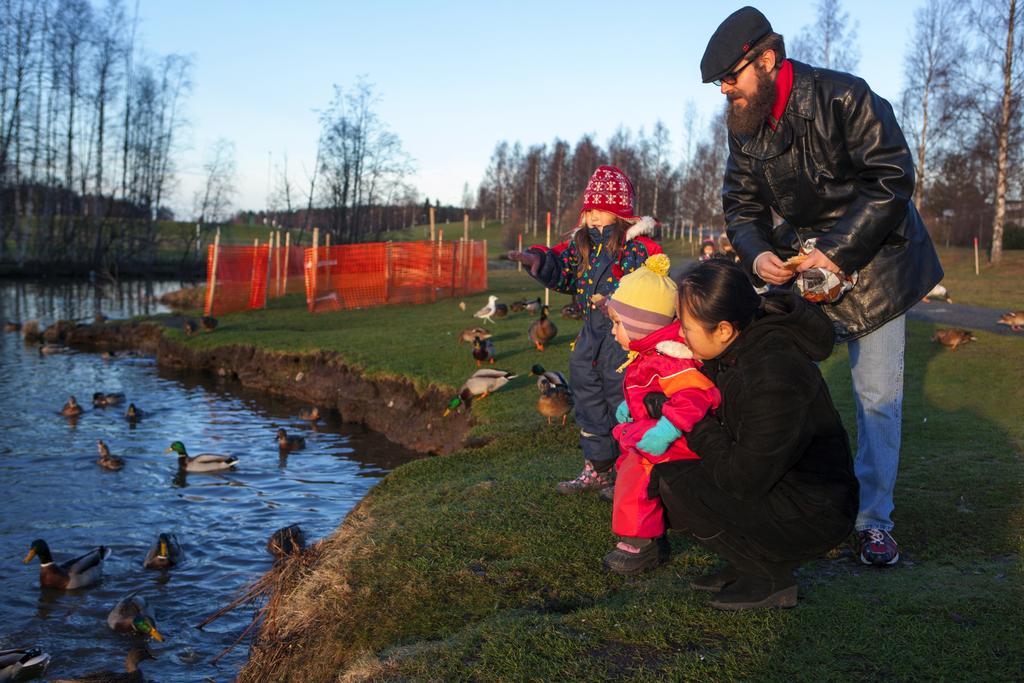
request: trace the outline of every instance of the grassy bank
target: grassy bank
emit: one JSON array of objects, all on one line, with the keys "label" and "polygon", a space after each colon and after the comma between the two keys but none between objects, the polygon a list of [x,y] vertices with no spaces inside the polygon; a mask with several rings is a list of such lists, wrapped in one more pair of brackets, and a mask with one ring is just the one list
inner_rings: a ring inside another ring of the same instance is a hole
[{"label": "grassy bank", "polygon": [[[800,570],[801,604],[791,611],[727,614],[707,608],[707,596],[689,591],[686,581],[716,565],[713,556],[674,536],[672,562],[640,578],[626,579],[604,573],[599,560],[611,545],[610,507],[595,497],[567,498],[554,493],[553,483],[576,474],[580,465],[575,427],[548,427],[534,409],[537,392],[525,375],[473,408],[478,422],[471,437],[483,447],[403,465],[381,482],[322,548],[319,563],[285,594],[276,626],[286,649],[258,648],[242,677],[312,681],[351,678],[502,681],[507,680],[853,679],[1020,679],[1024,674],[1021,547],[1024,540],[1024,383],[1024,349],[1017,338],[984,334],[954,354],[929,344],[930,325],[910,322],[904,440],[895,519],[906,562],[891,571],[862,568],[846,557],[819,560]],[[373,374],[413,376],[419,384],[458,386],[474,367],[467,346],[455,343],[455,333],[474,322],[470,313],[486,299],[469,297],[465,314],[451,301],[310,316],[296,297],[276,302],[270,310],[226,316],[215,334],[179,340],[198,347],[237,343],[287,350],[332,348]],[[522,314],[493,325],[499,366],[525,374],[534,362],[565,370],[570,339],[579,323],[560,320],[557,342],[543,354],[532,350],[526,337],[529,318]],[[854,424],[844,348],[822,365],[847,426]],[[539,292],[526,277],[513,272],[492,273],[492,291],[505,300]]]}]

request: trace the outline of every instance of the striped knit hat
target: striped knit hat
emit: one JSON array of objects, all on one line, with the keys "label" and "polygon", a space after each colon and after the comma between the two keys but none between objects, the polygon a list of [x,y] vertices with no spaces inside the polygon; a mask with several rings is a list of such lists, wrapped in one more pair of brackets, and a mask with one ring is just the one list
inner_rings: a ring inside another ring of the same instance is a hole
[{"label": "striped knit hat", "polygon": [[608,304],[615,311],[630,339],[636,341],[669,324],[675,317],[677,298],[677,286],[668,276],[670,261],[666,255],[660,253],[648,257],[642,267],[623,277]]}]

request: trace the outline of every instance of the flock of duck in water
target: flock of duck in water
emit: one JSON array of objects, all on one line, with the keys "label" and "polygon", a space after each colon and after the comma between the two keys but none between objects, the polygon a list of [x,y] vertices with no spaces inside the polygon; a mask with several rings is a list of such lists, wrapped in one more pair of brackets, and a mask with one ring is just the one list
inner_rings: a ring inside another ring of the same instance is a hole
[{"label": "flock of duck in water", "polygon": [[[123,672],[103,671],[57,680],[96,683],[103,681],[144,681],[139,664],[144,660],[157,658],[147,645],[150,640],[163,641],[163,636],[158,629],[154,610],[136,590],[120,598],[108,614],[107,625],[113,631],[130,635],[135,639],[126,659]],[[59,563],[55,562],[46,540],[36,539],[31,544],[23,563],[38,559],[40,588],[55,590],[71,590],[89,587],[101,581],[104,562],[112,553],[110,547],[98,546],[81,555]],[[0,683],[27,680],[43,675],[50,663],[51,656],[37,647],[0,650]],[[234,456],[206,453],[190,456],[181,441],[174,441],[164,452],[177,454],[179,473],[207,473],[232,469],[240,461]],[[151,570],[170,571],[183,560],[183,549],[174,533],[160,533],[143,560],[143,568]],[[298,524],[275,531],[266,547],[277,558],[302,550],[305,544],[304,535]],[[305,447],[305,437],[290,435],[283,428],[277,430],[276,438],[282,456]],[[104,440],[98,439],[99,466],[109,470],[121,470],[125,465],[125,459],[112,455]],[[93,408],[104,409],[125,403],[125,394],[96,392],[92,398]],[[61,415],[74,422],[85,410],[71,395],[60,411]],[[124,417],[132,426],[145,418],[146,413],[130,402]],[[318,408],[300,411],[300,419],[315,423],[321,418]]]}]

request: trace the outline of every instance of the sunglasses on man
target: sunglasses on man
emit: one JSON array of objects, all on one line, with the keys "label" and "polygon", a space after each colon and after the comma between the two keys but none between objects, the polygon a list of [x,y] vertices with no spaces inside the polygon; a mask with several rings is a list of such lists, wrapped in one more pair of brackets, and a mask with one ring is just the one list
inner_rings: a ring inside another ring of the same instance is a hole
[{"label": "sunglasses on man", "polygon": [[712,80],[713,84],[719,87],[724,83],[731,86],[736,84],[739,74],[756,60],[756,58],[746,62],[740,67],[734,71],[727,73],[719,79]]}]

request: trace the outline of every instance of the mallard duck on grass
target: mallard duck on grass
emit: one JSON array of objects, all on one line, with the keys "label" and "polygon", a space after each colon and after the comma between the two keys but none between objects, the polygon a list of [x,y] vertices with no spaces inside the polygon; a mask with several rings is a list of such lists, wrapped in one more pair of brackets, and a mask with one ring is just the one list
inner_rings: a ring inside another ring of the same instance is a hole
[{"label": "mallard duck on grass", "polygon": [[572,410],[574,403],[573,393],[566,379],[562,373],[555,371],[548,371],[539,365],[534,365],[531,370],[531,375],[538,376],[537,385],[540,394],[537,405],[538,412],[547,418],[549,425],[552,418],[562,417],[562,425],[565,425],[568,413]]},{"label": "mallard duck on grass", "polygon": [[179,470],[198,473],[223,471],[237,465],[238,457],[205,453],[194,456],[188,456],[185,445],[180,441],[175,441],[166,449],[164,453],[177,453]]},{"label": "mallard duck on grass", "polygon": [[284,428],[279,428],[276,433],[276,438],[280,452],[289,452],[305,448],[305,439],[301,436],[289,436]]},{"label": "mallard duck on grass", "polygon": [[528,330],[529,337],[539,351],[544,351],[544,347],[552,341],[557,334],[557,326],[548,318],[549,307],[545,304],[541,309],[541,317],[537,320],[532,322]]},{"label": "mallard duck on grass", "polygon": [[561,316],[566,319],[573,320],[582,320],[583,316],[583,311],[582,307],[575,303],[570,303],[562,307],[561,312]]},{"label": "mallard duck on grass", "polygon": [[155,614],[144,598],[135,591],[122,597],[109,614],[107,620],[108,627],[116,632],[147,636],[159,641],[163,641],[163,637],[157,629],[155,622]]},{"label": "mallard duck on grass", "polygon": [[218,324],[218,320],[216,318],[209,316],[203,316],[200,320],[200,324],[204,332],[211,332],[216,328]]},{"label": "mallard duck on grass", "polygon": [[124,393],[114,393],[94,392],[92,398],[93,406],[97,408],[104,408],[122,403],[125,399]]},{"label": "mallard duck on grass", "polygon": [[486,340],[476,337],[473,341],[472,355],[476,361],[478,369],[484,361],[492,365],[495,361],[494,354],[495,353],[493,343],[488,339]]},{"label": "mallard duck on grass", "polygon": [[125,659],[125,672],[103,671],[89,673],[73,678],[54,679],[53,683],[143,683],[144,679],[142,672],[138,667],[141,661],[148,659],[156,659],[156,656],[143,645],[132,649]]},{"label": "mallard duck on grass", "polygon": [[180,563],[184,554],[175,534],[160,533],[157,540],[149,550],[144,560],[144,569],[168,569]]},{"label": "mallard duck on grass", "polygon": [[936,331],[930,340],[938,343],[952,351],[956,351],[959,346],[977,340],[971,331],[965,329],[953,328],[951,329],[941,329]]},{"label": "mallard duck on grass", "polygon": [[459,344],[465,342],[472,343],[475,338],[478,337],[483,340],[489,339],[493,336],[491,332],[485,328],[481,327],[471,327],[465,329],[460,333]]},{"label": "mallard duck on grass", "polygon": [[462,405],[468,410],[473,400],[482,399],[501,388],[511,380],[517,377],[513,372],[489,368],[482,368],[473,373],[466,381],[462,387],[458,396],[451,399],[444,413],[445,417]]},{"label": "mallard duck on grass", "polygon": [[60,414],[65,417],[78,417],[84,412],[83,408],[77,402],[75,396],[71,395],[60,411]]},{"label": "mallard duck on grass", "polygon": [[64,590],[80,588],[97,583],[102,577],[103,562],[111,555],[111,548],[100,546],[80,556],[57,565],[53,560],[47,543],[41,539],[35,539],[22,563],[27,564],[37,556],[40,563],[40,587]]},{"label": "mallard duck on grass", "polygon": [[190,336],[198,331],[198,323],[194,320],[190,319],[186,319],[183,323],[183,331],[186,336]]},{"label": "mallard duck on grass", "polygon": [[42,676],[50,660],[50,655],[37,648],[20,648],[0,650],[0,683],[6,683],[16,681],[23,681]]},{"label": "mallard duck on grass", "polygon": [[1012,331],[1016,332],[1024,330],[1024,310],[1019,311],[1011,311],[1002,315],[997,324],[1002,324],[1009,325]]},{"label": "mallard duck on grass", "polygon": [[97,448],[100,458],[95,462],[105,469],[114,470],[119,470],[123,468],[125,463],[122,458],[111,455],[109,448],[102,439],[97,439]]}]

